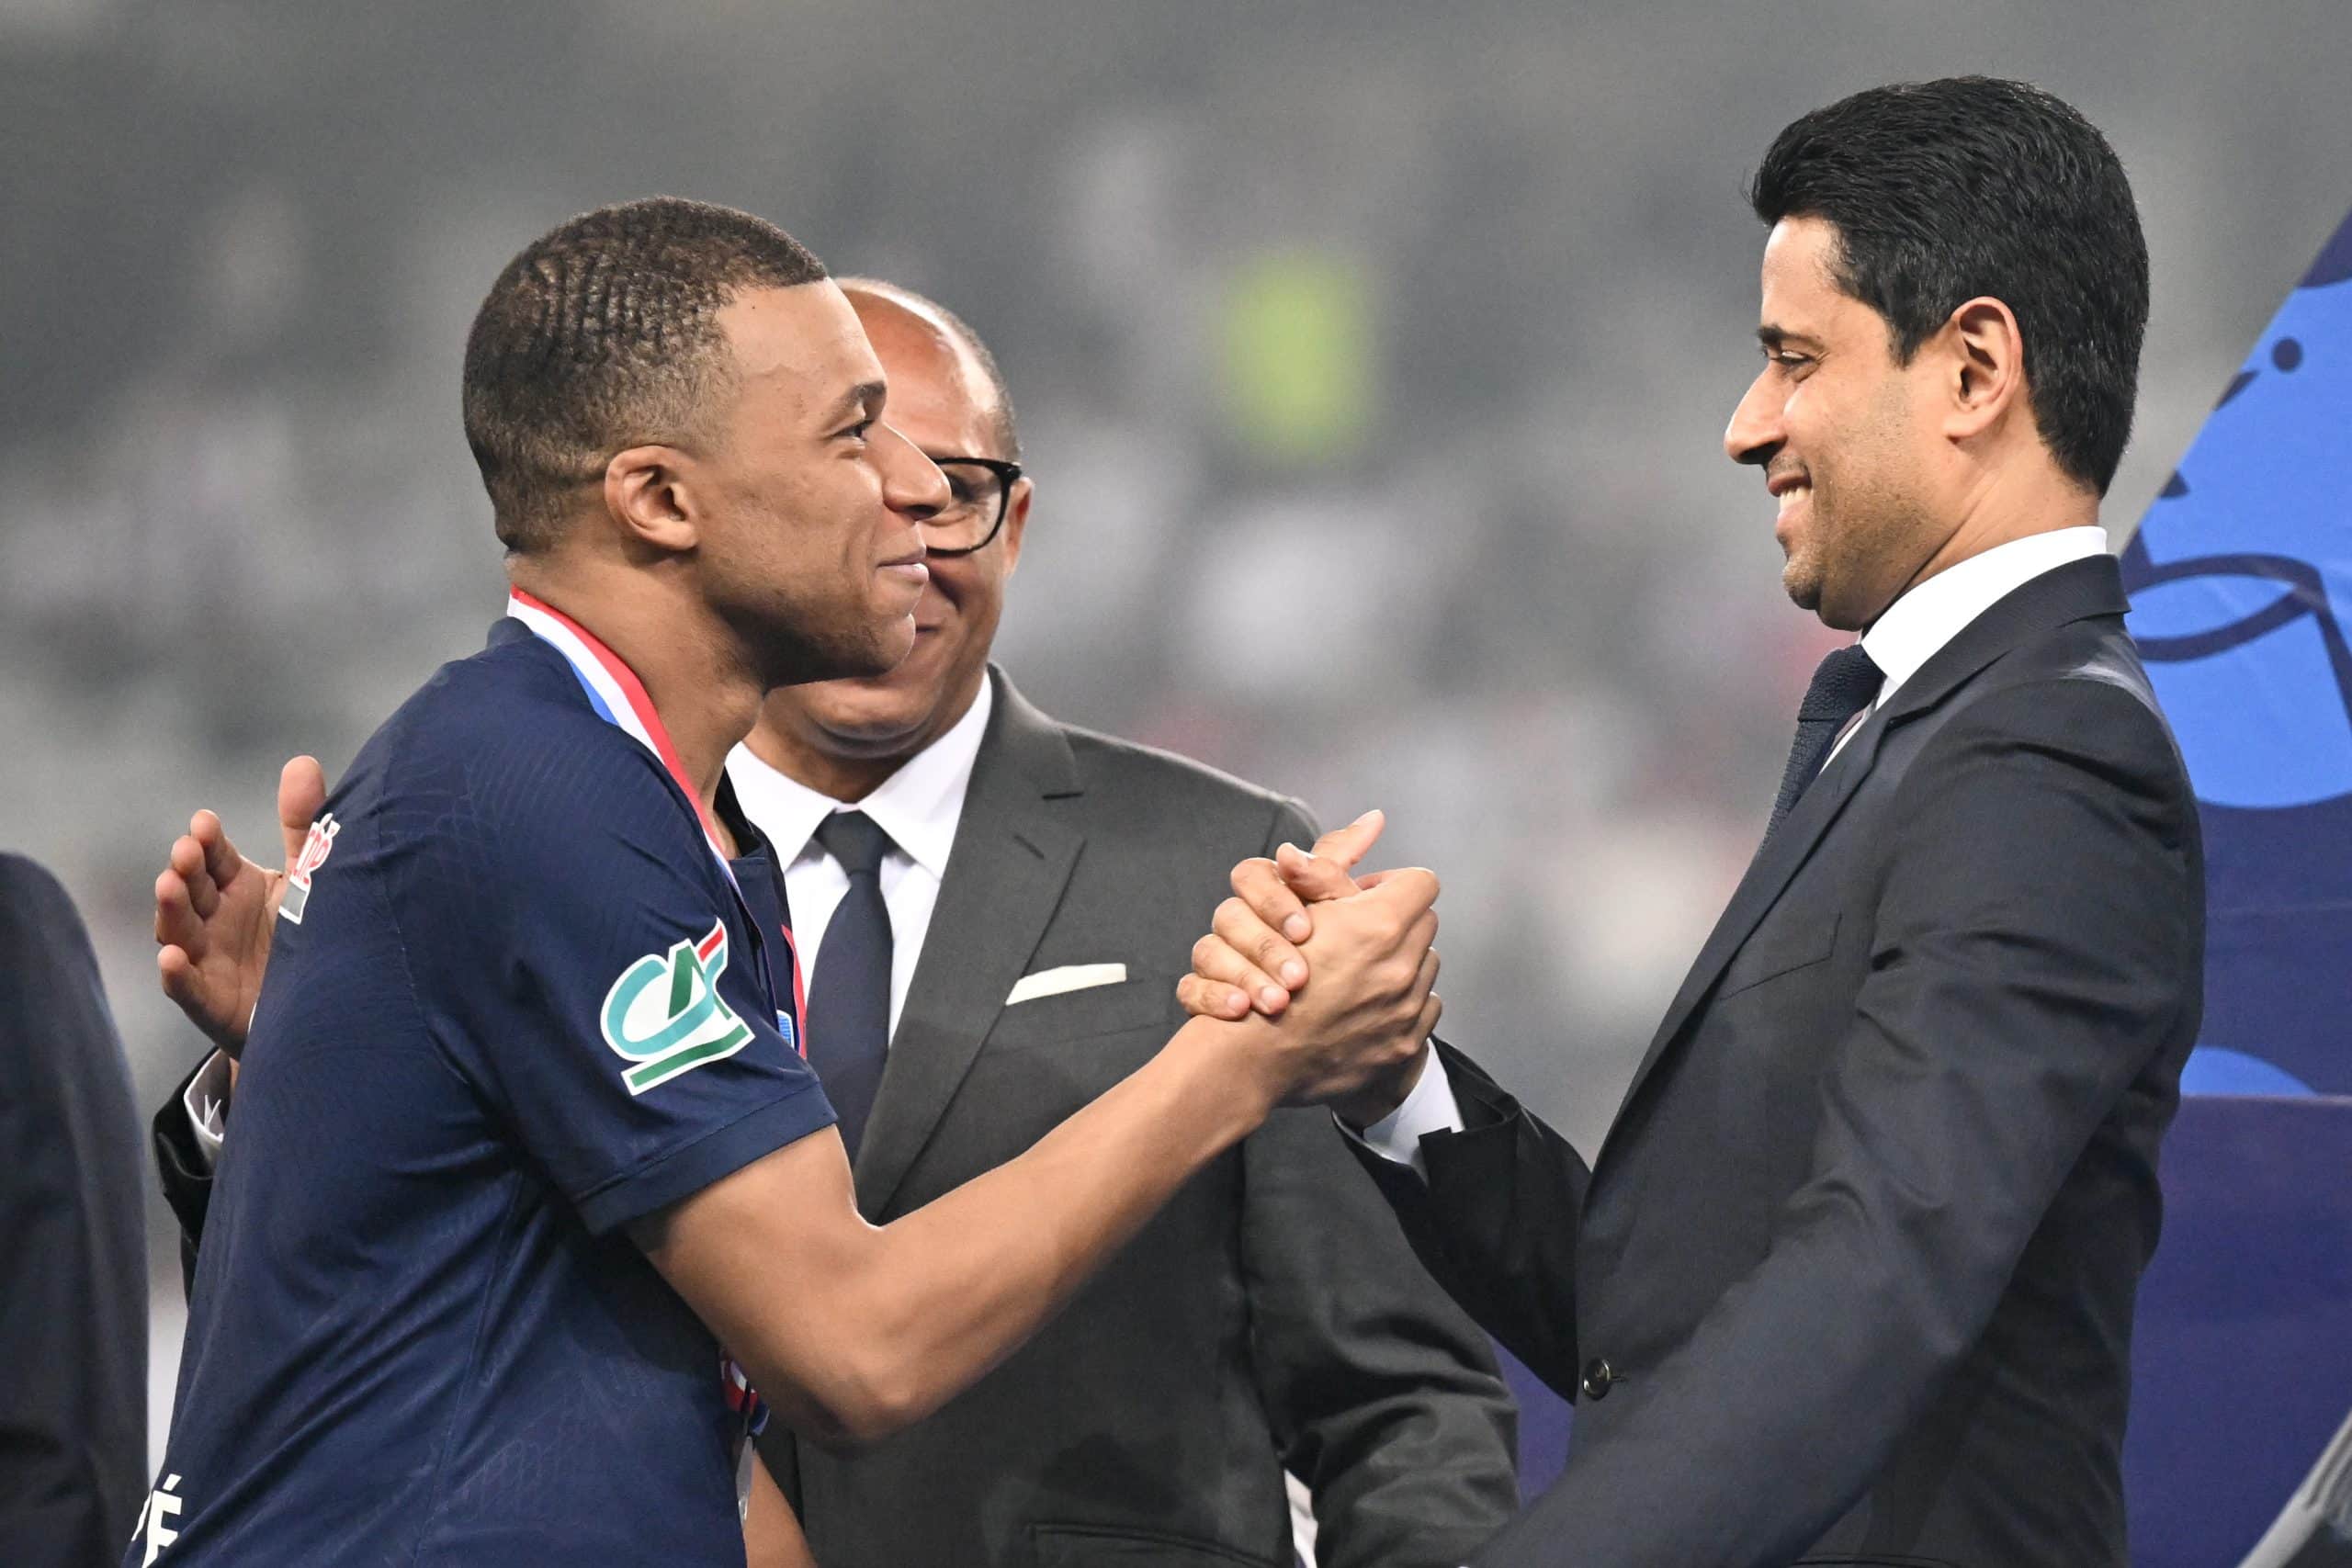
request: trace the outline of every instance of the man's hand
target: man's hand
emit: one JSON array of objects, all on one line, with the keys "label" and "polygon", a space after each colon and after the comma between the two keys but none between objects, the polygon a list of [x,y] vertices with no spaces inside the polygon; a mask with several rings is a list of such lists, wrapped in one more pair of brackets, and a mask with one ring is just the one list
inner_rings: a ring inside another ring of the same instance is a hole
[{"label": "man's hand", "polygon": [[1308,977],[1308,968],[1298,944],[1306,942],[1316,927],[1306,904],[1343,897],[1377,886],[1384,874],[1373,874],[1357,882],[1349,874],[1385,829],[1385,814],[1375,809],[1318,839],[1311,852],[1283,844],[1274,859],[1258,857],[1241,863],[1231,874],[1234,894],[1214,912],[1211,934],[1202,938],[1193,952],[1194,972],[1179,984],[1179,998],[1193,1015],[1239,1021],[1254,1009],[1269,1017],[1279,1016]]},{"label": "man's hand", "polygon": [[1437,878],[1418,867],[1352,879],[1349,872],[1378,836],[1385,821],[1376,811],[1319,840],[1312,854],[1284,844],[1274,860],[1247,861],[1233,873],[1236,894],[1216,910],[1214,931],[1194,949],[1195,972],[1179,984],[1180,1000],[1195,1015],[1235,1021],[1255,1010],[1280,1021],[1273,1033],[1286,1049],[1290,1102],[1324,1102],[1360,1127],[1388,1113],[1417,1080],[1442,1004],[1434,993]]},{"label": "man's hand", "polygon": [[1284,843],[1271,862],[1262,855],[1232,867],[1232,897],[1217,906],[1206,936],[1193,943],[1193,974],[1176,983],[1176,998],[1196,1018],[1247,1018],[1251,1009],[1279,1019],[1295,991],[1307,983],[1307,960],[1300,946],[1315,932],[1315,917],[1306,905],[1347,898],[1377,886],[1393,872],[1373,872],[1361,879],[1349,876],[1388,823],[1381,810],[1367,813],[1315,840],[1315,850]]},{"label": "man's hand", "polygon": [[[189,830],[174,843],[154,888],[159,975],[164,991],[208,1037],[233,1058],[242,1047],[266,967],[275,920],[286,884],[285,871],[266,869],[238,853],[215,813],[203,809],[192,818]],[[314,758],[300,755],[288,761],[281,772],[277,805],[287,863],[294,861],[327,795],[322,769]]]}]

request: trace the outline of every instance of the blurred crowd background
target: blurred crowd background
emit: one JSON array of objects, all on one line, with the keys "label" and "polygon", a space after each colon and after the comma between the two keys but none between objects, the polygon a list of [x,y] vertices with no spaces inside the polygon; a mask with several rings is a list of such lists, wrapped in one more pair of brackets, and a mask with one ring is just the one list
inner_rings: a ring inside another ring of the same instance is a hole
[{"label": "blurred crowd background", "polygon": [[[2352,19],[2340,0],[1774,0],[1774,4],[1184,0],[871,0],[314,4],[250,0],[0,0],[0,840],[56,869],[92,922],[144,1102],[153,1104],[200,1048],[153,987],[149,893],[164,851],[196,806],[214,806],[254,852],[274,854],[277,764],[305,749],[336,770],[437,662],[474,649],[503,597],[497,547],[458,423],[458,362],[466,322],[497,267],[550,222],[604,201],[663,191],[741,205],[780,221],[840,271],[880,274],[946,301],[992,343],[1012,386],[1039,501],[998,652],[1025,693],[1057,716],[1170,747],[1307,799],[1329,823],[1376,803],[1394,819],[1383,857],[1430,863],[1444,875],[1447,1025],[1590,1151],[1653,1023],[1761,832],[1804,678],[1833,638],[1783,600],[1762,484],[1721,455],[1722,426],[1753,369],[1758,229],[1741,190],[1770,135],[1798,112],[1871,83],[1974,70],[2030,77],[2073,100],[2109,132],[2135,178],[2155,265],[2139,434],[2108,509],[2120,545],[2269,312],[2352,197]],[[174,1233],[155,1204],[157,1443],[180,1332]]]}]

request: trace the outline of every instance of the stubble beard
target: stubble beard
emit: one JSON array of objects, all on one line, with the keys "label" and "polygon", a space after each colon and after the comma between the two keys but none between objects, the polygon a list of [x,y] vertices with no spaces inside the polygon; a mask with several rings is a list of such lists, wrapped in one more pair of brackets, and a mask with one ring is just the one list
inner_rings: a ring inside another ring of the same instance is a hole
[{"label": "stubble beard", "polygon": [[[1788,551],[1781,575],[1781,584],[1790,600],[1799,608],[1809,613],[1817,612],[1821,600],[1824,576],[1817,545],[1809,534]],[[1817,495],[1815,500],[1816,522],[1819,515]]]},{"label": "stubble beard", "polygon": [[764,688],[881,674],[895,667],[912,641],[899,621],[877,619],[871,603],[782,592],[739,600],[728,618],[736,626]]},{"label": "stubble beard", "polygon": [[1815,614],[1821,602],[1826,572],[1826,558],[1835,523],[1820,484],[1821,475],[1809,469],[1805,475],[1806,492],[1804,523],[1786,550],[1781,577],[1782,589],[1798,609]]},{"label": "stubble beard", "polygon": [[[1791,595],[1833,629],[1859,632],[1873,622],[1903,591],[1917,565],[1909,560],[1914,542],[1926,531],[1917,499],[1893,487],[1880,487],[1854,498],[1856,504],[1840,527],[1820,530],[1804,586],[1810,598],[1799,597],[1798,586],[1792,585]],[[1816,523],[1829,523],[1827,514],[1816,511]],[[1801,564],[1792,558],[1791,574]]]}]

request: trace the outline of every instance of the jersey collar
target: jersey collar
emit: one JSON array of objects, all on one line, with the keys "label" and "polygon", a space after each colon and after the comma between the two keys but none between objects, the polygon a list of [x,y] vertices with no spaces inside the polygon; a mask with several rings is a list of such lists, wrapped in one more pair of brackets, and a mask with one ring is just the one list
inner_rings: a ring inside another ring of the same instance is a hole
[{"label": "jersey collar", "polygon": [[735,877],[714,818],[684,769],[667,729],[640,680],[624,660],[585,627],[562,612],[518,588],[511,590],[506,612],[563,656],[599,716],[629,734],[657,758],[694,810],[707,843],[732,885]]}]

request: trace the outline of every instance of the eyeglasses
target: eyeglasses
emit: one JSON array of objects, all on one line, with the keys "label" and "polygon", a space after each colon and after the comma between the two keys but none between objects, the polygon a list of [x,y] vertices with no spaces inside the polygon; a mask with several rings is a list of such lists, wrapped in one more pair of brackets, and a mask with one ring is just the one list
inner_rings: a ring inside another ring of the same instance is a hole
[{"label": "eyeglasses", "polygon": [[999,459],[949,456],[932,459],[947,481],[952,497],[946,506],[921,523],[927,555],[937,557],[963,557],[989,546],[1001,529],[1008,513],[1010,491],[1023,472],[1021,463]]}]

